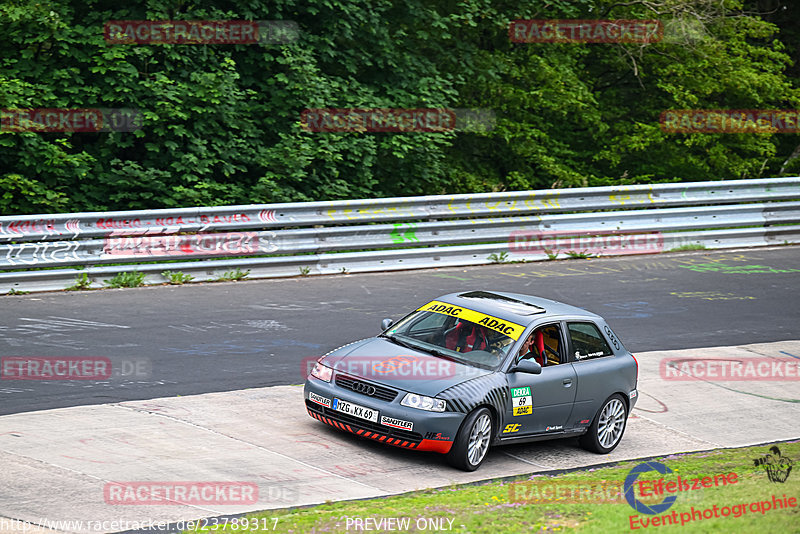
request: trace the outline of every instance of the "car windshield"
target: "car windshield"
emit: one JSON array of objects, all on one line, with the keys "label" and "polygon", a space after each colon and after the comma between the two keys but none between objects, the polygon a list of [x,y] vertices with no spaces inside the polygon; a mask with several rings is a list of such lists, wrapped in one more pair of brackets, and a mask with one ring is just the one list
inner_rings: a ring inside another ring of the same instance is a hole
[{"label": "car windshield", "polygon": [[[438,312],[418,310],[400,321],[384,334],[399,343],[408,345],[419,350],[475,367],[494,370],[500,365],[523,329],[519,324],[509,328],[510,323],[501,321],[493,317],[472,313],[469,319]],[[510,332],[509,336],[503,330]]]}]

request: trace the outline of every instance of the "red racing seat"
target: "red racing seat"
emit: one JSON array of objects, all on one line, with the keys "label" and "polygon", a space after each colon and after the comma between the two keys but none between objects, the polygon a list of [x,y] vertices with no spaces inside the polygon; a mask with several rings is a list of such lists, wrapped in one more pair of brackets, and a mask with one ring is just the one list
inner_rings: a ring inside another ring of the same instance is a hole
[{"label": "red racing seat", "polygon": [[468,352],[474,350],[485,350],[489,346],[485,330],[481,327],[469,324],[465,321],[460,321],[457,325],[449,330],[445,335],[445,346],[450,350],[462,352]]},{"label": "red racing seat", "polygon": [[460,320],[454,327],[449,329],[445,334],[445,345],[447,349],[452,350],[456,350],[459,344],[459,340],[465,328],[466,323]]},{"label": "red racing seat", "polygon": [[489,347],[485,329],[476,325],[466,339],[466,345],[462,351],[463,352],[468,352],[474,350],[484,350]]},{"label": "red racing seat", "polygon": [[541,330],[537,330],[534,335],[535,335],[534,342],[535,352],[535,356],[534,358],[536,362],[543,366],[545,365],[545,347],[543,334]]}]

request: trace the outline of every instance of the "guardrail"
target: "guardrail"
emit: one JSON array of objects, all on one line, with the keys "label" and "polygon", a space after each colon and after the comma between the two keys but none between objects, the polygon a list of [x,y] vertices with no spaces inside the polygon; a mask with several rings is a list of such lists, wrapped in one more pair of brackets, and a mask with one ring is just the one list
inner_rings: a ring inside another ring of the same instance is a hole
[{"label": "guardrail", "polygon": [[[164,283],[163,271],[184,272],[199,281],[216,279],[234,269],[250,270],[250,277],[270,277],[484,264],[501,259],[532,261],[546,259],[555,253],[580,252],[583,245],[603,255],[655,252],[687,245],[723,248],[800,242],[800,177],[789,178],[627,186],[480,194],[157,210],[0,217],[0,272],[0,294],[13,290],[33,291],[62,289],[73,284],[76,276],[84,272],[97,288],[117,273],[135,271],[145,273],[147,283]],[[645,249],[631,245],[631,236],[658,236]]]}]

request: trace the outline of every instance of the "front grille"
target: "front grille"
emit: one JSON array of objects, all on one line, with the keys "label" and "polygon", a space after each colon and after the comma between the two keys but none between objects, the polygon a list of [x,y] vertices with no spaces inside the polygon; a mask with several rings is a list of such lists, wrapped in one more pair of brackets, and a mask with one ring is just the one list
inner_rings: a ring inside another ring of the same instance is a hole
[{"label": "front grille", "polygon": [[[338,374],[336,375],[335,382],[337,386],[353,391],[357,393],[388,402],[393,401],[397,396],[397,391],[390,388],[363,381],[346,375]],[[373,387],[375,390],[374,394],[369,395],[353,388],[357,385],[355,384],[362,384]]]},{"label": "front grille", "polygon": [[422,441],[422,435],[418,433],[389,427],[352,416],[317,404],[307,400],[306,403],[308,410],[325,416],[340,423],[346,424],[356,428],[363,429],[374,432],[394,438],[414,443],[418,443]]}]

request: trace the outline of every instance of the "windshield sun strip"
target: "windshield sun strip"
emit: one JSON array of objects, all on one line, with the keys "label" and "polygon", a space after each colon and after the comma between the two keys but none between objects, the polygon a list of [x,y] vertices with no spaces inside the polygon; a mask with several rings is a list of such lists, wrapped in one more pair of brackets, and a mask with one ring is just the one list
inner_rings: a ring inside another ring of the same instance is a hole
[{"label": "windshield sun strip", "polygon": [[432,301],[416,310],[442,314],[472,322],[503,334],[516,341],[520,338],[526,327],[509,321],[502,320],[496,317],[463,307],[438,301]]}]

